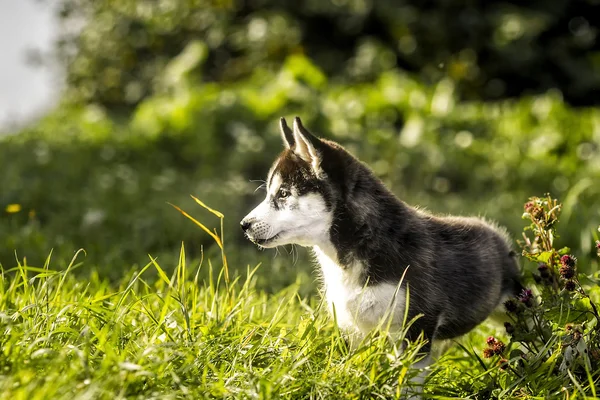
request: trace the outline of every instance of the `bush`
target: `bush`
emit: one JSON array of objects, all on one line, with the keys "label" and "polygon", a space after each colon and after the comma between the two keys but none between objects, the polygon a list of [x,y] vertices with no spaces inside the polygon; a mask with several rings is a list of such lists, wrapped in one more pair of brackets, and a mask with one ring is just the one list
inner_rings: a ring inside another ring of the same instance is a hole
[{"label": "bush", "polygon": [[[545,92],[552,88],[560,90],[568,103],[576,105],[598,105],[596,92],[600,87],[600,75],[597,59],[600,49],[596,28],[600,23],[597,1],[592,0],[536,2],[524,4],[506,1],[466,2],[457,0],[435,1],[358,0],[346,1],[325,0],[297,2],[269,0],[224,1],[210,2],[195,0],[165,0],[157,3],[128,0],[116,2],[107,0],[59,0],[57,8],[65,29],[58,42],[56,58],[67,71],[68,95],[77,102],[98,103],[116,113],[126,112],[158,89],[154,78],[163,72],[166,65],[192,41],[203,40],[206,44],[207,62],[192,71],[196,80],[233,82],[245,79],[258,66],[275,70],[292,54],[306,54],[332,79],[350,84],[376,81],[383,72],[409,71],[419,76],[421,81],[436,84],[448,78],[456,85],[460,99],[499,99]],[[74,27],[82,26],[80,35]]]},{"label": "bush", "polygon": [[[226,212],[226,242],[235,243],[239,250],[231,255],[245,265],[248,253],[257,261],[267,261],[287,279],[294,279],[287,256],[273,259],[271,253],[258,254],[242,237],[237,223],[262,196],[253,192],[264,178],[272,160],[282,148],[277,128],[278,117],[300,115],[311,130],[340,142],[367,163],[403,200],[441,212],[464,214],[484,214],[517,232],[520,224],[513,211],[530,192],[552,192],[565,198],[563,240],[583,244],[577,256],[583,260],[595,254],[590,239],[600,212],[594,201],[600,189],[593,183],[600,179],[598,124],[600,113],[596,109],[571,110],[556,93],[493,104],[458,103],[452,82],[445,81],[429,89],[405,74],[394,72],[382,74],[375,83],[349,86],[331,81],[307,58],[293,55],[277,72],[258,69],[252,77],[234,84],[215,83],[199,84],[190,81],[181,57],[172,62],[164,75],[158,77],[164,91],[142,102],[129,119],[112,119],[101,106],[61,107],[34,126],[0,141],[0,168],[3,172],[3,185],[0,196],[5,222],[0,227],[0,263],[7,264],[26,255],[32,264],[42,264],[44,255],[54,247],[56,259],[67,263],[78,248],[85,248],[90,265],[99,265],[115,278],[125,266],[138,262],[140,253],[168,257],[183,239],[190,244],[190,256],[199,256],[203,241],[166,202],[185,207],[193,205],[190,193]],[[19,205],[21,212],[11,213],[5,211],[10,204]]]},{"label": "bush", "polygon": [[531,222],[525,231],[531,231],[531,236],[524,236],[523,255],[535,265],[537,271],[529,274],[536,283],[535,290],[525,289],[518,297],[507,300],[505,306],[509,320],[505,325],[506,332],[510,337],[510,342],[505,346],[502,341],[491,336],[487,341],[488,346],[484,351],[484,357],[493,359],[496,365],[489,365],[490,371],[486,378],[495,398],[509,395],[554,397],[565,391],[577,393],[583,396],[596,396],[595,390],[600,378],[600,315],[596,304],[600,299],[600,290],[597,273],[593,276],[581,273],[580,264],[569,248],[556,249],[554,243],[557,233],[557,226],[562,205],[549,196],[544,198],[532,197],[525,205],[524,218]]}]

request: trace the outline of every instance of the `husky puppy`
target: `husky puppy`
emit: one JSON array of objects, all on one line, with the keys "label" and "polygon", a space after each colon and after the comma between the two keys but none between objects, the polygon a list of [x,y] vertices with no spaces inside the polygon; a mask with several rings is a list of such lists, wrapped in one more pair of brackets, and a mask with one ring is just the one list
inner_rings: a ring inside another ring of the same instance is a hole
[{"label": "husky puppy", "polygon": [[[413,340],[423,333],[428,342],[422,350],[428,354],[432,341],[453,338],[468,332],[484,320],[498,305],[504,296],[518,294],[522,288],[518,279],[518,266],[506,232],[478,218],[434,216],[415,209],[396,198],[370,170],[338,144],[312,135],[296,116],[291,130],[281,118],[280,127],[285,147],[268,173],[266,198],[241,221],[241,227],[250,240],[264,248],[295,244],[312,248],[320,265],[326,300],[341,329],[351,334],[365,335],[387,318],[391,331],[402,329],[408,290],[408,321],[420,315],[408,330],[408,338]],[[419,365],[425,366],[430,362],[428,356]]]}]

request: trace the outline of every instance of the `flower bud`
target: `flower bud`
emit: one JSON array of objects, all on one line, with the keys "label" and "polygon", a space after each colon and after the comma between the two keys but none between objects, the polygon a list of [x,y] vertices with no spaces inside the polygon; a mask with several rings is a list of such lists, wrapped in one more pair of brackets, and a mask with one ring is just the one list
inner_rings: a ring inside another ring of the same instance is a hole
[{"label": "flower bud", "polygon": [[518,303],[513,299],[509,299],[504,302],[504,306],[507,312],[512,313],[514,313],[518,311]]},{"label": "flower bud", "polygon": [[575,269],[574,267],[567,264],[563,264],[559,269],[559,273],[563,279],[570,279],[574,277],[575,275]]},{"label": "flower bud", "polygon": [[499,340],[497,341],[496,341],[492,347],[492,349],[494,352],[495,353],[493,354],[502,355],[506,348],[505,344],[501,341]]},{"label": "flower bud", "polygon": [[575,267],[577,260],[574,256],[570,255],[566,254],[568,255],[563,255],[560,260],[560,261],[562,265],[566,265],[571,267]]},{"label": "flower bud", "polygon": [[537,268],[539,272],[541,277],[545,279],[549,278],[551,275],[550,276],[550,271],[548,265],[544,263],[540,263]]},{"label": "flower bud", "polygon": [[532,303],[531,302],[533,295],[531,289],[523,289],[521,293],[519,294],[518,299],[524,304],[528,307],[531,307]]}]

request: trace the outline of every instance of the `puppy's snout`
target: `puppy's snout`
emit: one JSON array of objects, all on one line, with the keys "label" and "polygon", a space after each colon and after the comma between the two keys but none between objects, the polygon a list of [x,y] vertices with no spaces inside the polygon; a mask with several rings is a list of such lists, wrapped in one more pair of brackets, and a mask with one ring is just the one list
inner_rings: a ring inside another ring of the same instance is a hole
[{"label": "puppy's snout", "polygon": [[249,221],[245,219],[241,221],[240,225],[242,230],[245,232],[251,227],[252,223]]}]

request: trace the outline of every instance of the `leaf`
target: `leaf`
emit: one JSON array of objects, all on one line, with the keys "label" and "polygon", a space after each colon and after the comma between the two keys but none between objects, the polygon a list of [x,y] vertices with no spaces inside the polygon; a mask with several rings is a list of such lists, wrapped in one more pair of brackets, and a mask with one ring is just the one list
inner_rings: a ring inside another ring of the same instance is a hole
[{"label": "leaf", "polygon": [[538,260],[536,261],[547,263],[549,262],[552,256],[552,251],[545,251],[537,255],[536,259]]},{"label": "leaf", "polygon": [[163,281],[167,283],[168,286],[171,286],[171,282],[170,280],[164,271],[156,261],[157,260],[149,255],[151,262],[155,267],[160,277]]}]

